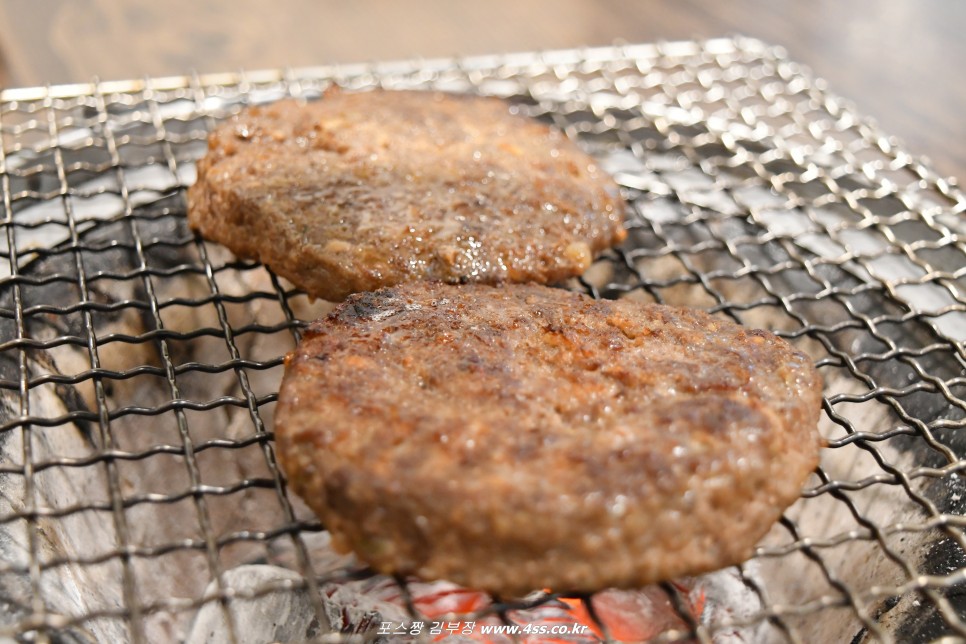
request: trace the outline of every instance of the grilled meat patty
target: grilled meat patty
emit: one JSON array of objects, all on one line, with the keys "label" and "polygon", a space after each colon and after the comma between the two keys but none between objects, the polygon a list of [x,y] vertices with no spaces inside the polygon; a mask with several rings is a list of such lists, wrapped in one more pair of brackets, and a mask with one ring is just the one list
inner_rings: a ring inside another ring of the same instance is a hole
[{"label": "grilled meat patty", "polygon": [[540,588],[591,591],[607,587],[632,587],[727,566],[749,558],[754,545],[793,501],[818,461],[820,438],[816,428],[823,384],[808,358],[768,331],[752,330],[698,311],[629,301],[596,301],[585,295],[537,285],[484,286],[416,283],[352,296],[329,316],[314,323],[288,359],[275,419],[279,458],[295,491],[318,513],[335,540],[380,571],[439,578],[509,596]]},{"label": "grilled meat patty", "polygon": [[362,93],[329,92],[319,101],[301,105],[291,100],[247,109],[211,132],[208,153],[197,165],[197,181],[188,191],[190,225],[204,236],[224,244],[240,256],[257,259],[314,296],[339,301],[351,293],[414,280],[429,279],[453,283],[521,281],[553,282],[583,273],[596,253],[623,240],[622,205],[616,185],[567,137],[529,118],[511,114],[508,105],[498,99],[409,91],[374,91]]}]

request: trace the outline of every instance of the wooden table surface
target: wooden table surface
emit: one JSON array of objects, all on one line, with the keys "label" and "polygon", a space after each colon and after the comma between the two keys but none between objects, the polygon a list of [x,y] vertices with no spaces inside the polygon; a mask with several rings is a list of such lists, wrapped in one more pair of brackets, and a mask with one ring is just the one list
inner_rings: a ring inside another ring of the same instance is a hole
[{"label": "wooden table surface", "polygon": [[745,34],[784,46],[792,57],[829,82],[831,91],[852,100],[861,113],[875,118],[887,133],[900,137],[912,153],[927,156],[940,174],[966,179],[966,86],[963,68],[966,61],[966,2],[959,0],[629,0],[411,0],[407,2],[322,0],[175,0],[144,2],[112,0],[7,0],[0,4],[0,84],[18,86],[131,77],[322,64],[326,63],[506,52],[609,44],[615,41],[648,42]]}]

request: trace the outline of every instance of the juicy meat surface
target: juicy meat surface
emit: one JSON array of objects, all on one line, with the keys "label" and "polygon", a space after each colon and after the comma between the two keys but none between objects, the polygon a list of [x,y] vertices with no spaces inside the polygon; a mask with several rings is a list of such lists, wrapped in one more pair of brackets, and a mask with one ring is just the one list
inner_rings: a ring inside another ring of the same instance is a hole
[{"label": "juicy meat surface", "polygon": [[382,572],[443,579],[508,596],[540,588],[592,591],[608,587],[632,587],[720,568],[749,558],[755,544],[799,494],[805,480],[818,463],[822,381],[808,358],[769,332],[749,329],[698,311],[628,301],[596,301],[585,295],[537,285],[459,286],[419,283],[355,295],[308,329],[300,345],[288,358],[275,417],[278,455],[293,488],[321,518],[337,542]]},{"label": "juicy meat surface", "polygon": [[449,282],[553,282],[583,273],[598,252],[624,240],[623,207],[616,184],[597,167],[594,160],[558,131],[511,112],[509,106],[498,99],[413,91],[375,91],[359,93],[329,92],[320,100],[303,105],[291,100],[245,110],[212,131],[207,155],[197,164],[197,182],[188,190],[188,223],[207,238],[222,243],[240,256],[259,260],[312,295],[338,301],[355,292],[421,279]]}]

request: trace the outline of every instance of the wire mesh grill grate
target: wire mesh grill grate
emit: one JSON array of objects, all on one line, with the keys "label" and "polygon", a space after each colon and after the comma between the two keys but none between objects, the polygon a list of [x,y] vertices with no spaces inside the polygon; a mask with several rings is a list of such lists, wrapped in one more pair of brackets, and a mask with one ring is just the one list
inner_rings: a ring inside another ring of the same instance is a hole
[{"label": "wire mesh grill grate", "polygon": [[[702,307],[752,326],[772,328],[813,356],[827,383],[823,430],[830,444],[803,497],[761,543],[755,558],[706,582],[707,604],[695,617],[686,590],[666,583],[661,590],[683,619],[654,633],[658,641],[924,641],[944,635],[966,636],[966,540],[963,535],[966,399],[966,246],[963,195],[775,49],[755,41],[739,39],[472,58],[9,90],[0,93],[0,190],[3,196],[0,288],[0,635],[45,641],[201,641],[212,631],[217,639],[246,642],[260,632],[251,615],[261,606],[286,607],[289,631],[272,631],[273,639],[354,638],[329,629],[364,632],[382,613],[354,595],[355,622],[348,625],[336,588],[362,588],[418,611],[411,582],[384,580],[330,552],[322,527],[286,489],[272,452],[272,416],[283,356],[297,341],[301,325],[325,309],[264,270],[192,235],[184,225],[184,195],[211,126],[244,106],[290,96],[312,100],[334,83],[351,89],[416,87],[499,95],[529,115],[557,126],[598,157],[622,186],[629,208],[629,239],[569,285],[603,297],[625,297]],[[522,607],[558,601],[546,594],[518,602],[493,602],[476,617],[511,620]]]}]

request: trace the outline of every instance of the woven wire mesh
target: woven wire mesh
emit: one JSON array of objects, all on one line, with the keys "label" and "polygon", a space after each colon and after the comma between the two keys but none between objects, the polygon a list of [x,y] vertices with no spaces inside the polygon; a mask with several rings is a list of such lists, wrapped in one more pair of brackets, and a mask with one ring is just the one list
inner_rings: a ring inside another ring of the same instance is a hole
[{"label": "woven wire mesh", "polygon": [[[772,329],[812,355],[826,382],[824,458],[800,500],[762,541],[753,559],[707,585],[707,605],[697,613],[674,583],[661,587],[682,621],[655,634],[658,641],[923,641],[944,635],[965,636],[966,542],[962,515],[966,412],[966,248],[963,195],[774,48],[745,39],[487,57],[174,78],[3,91],[0,95],[2,221],[0,281],[0,635],[38,640],[91,641],[251,640],[249,617],[260,601],[275,600],[308,619],[298,638],[352,639],[329,628],[372,633],[374,613],[349,626],[332,607],[338,584],[385,585],[362,566],[328,553],[323,527],[286,489],[272,450],[272,416],[283,360],[305,322],[325,309],[267,271],[191,234],[184,224],[185,196],[211,126],[245,106],[288,97],[313,100],[334,84],[353,90],[417,87],[502,96],[524,113],[563,129],[613,173],[627,198],[629,239],[569,285],[602,297],[625,297],[701,307],[749,325]],[[516,608],[558,601],[550,594],[520,602],[495,601],[475,614],[510,620]],[[419,617],[410,582],[399,580],[395,599]]]}]

